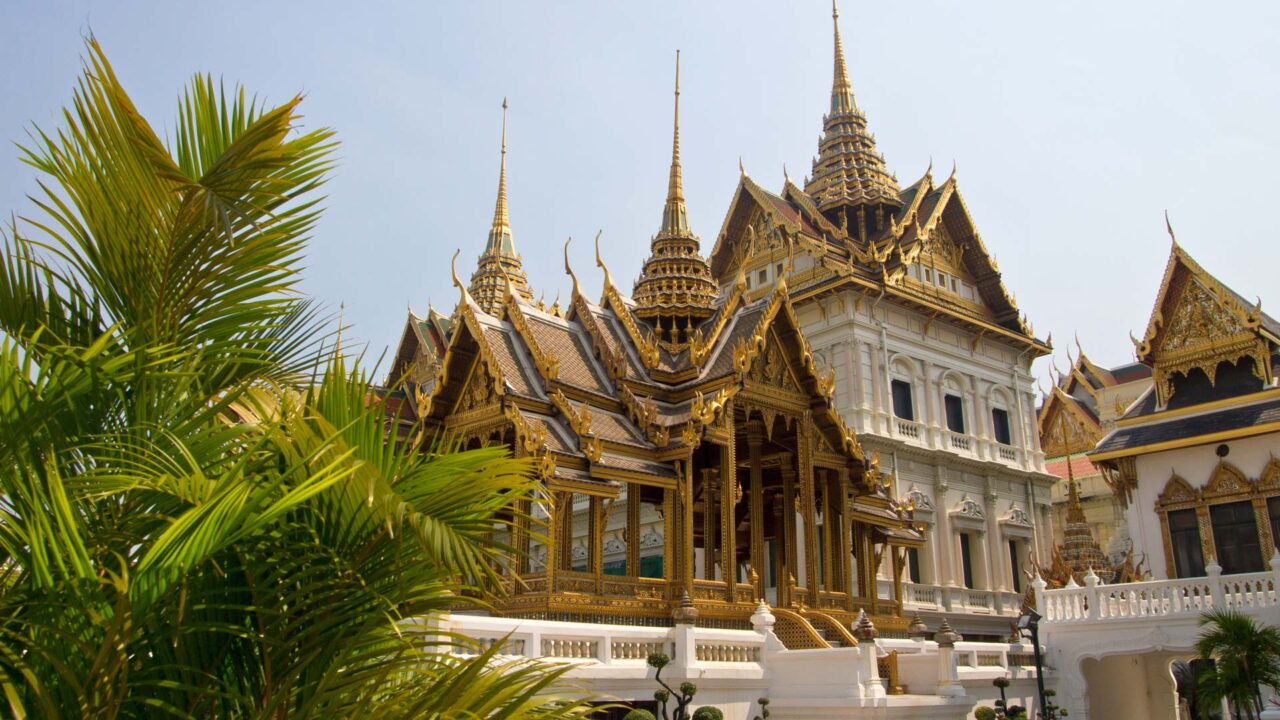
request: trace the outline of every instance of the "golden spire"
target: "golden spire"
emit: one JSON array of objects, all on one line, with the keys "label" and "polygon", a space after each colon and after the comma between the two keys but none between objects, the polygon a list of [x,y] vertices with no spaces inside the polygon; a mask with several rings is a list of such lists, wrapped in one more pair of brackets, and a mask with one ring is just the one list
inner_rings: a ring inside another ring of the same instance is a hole
[{"label": "golden spire", "polygon": [[682,172],[680,163],[679,128],[679,90],[680,54],[678,49],[676,55],[674,119],[672,158],[669,176],[669,185],[660,232],[666,234],[689,233],[687,210],[683,199]]},{"label": "golden spire", "polygon": [[659,328],[670,328],[668,335],[673,343],[684,342],[695,324],[713,314],[717,292],[708,263],[700,254],[699,240],[690,229],[682,189],[682,177],[679,156],[679,54],[677,50],[676,63],[672,158],[668,189],[660,230],[651,242],[651,253],[634,288],[637,316],[652,322]]},{"label": "golden spire", "polygon": [[848,75],[839,27],[837,0],[833,0],[834,46],[834,72],[831,103],[831,113],[852,112],[857,109]]},{"label": "golden spire", "polygon": [[488,241],[487,250],[501,252],[513,255],[515,254],[507,207],[506,172],[505,160],[506,156],[506,129],[508,104],[505,97],[502,104],[503,111],[501,145],[500,176],[493,220]]},{"label": "golden spire", "polygon": [[[818,157],[814,158],[811,176],[805,183],[805,192],[811,196],[823,212],[843,208],[879,206],[901,207],[897,180],[886,168],[883,156],[877,151],[874,136],[868,131],[866,118],[857,105],[848,74],[840,31],[838,9],[833,0],[833,23],[834,65],[833,82],[828,112],[824,117],[824,133],[820,141]],[[879,227],[867,227],[867,234],[874,233]],[[856,235],[863,236],[862,229]]]},{"label": "golden spire", "polygon": [[470,293],[483,311],[492,315],[499,314],[509,284],[525,301],[532,301],[532,294],[522,267],[521,259],[515,250],[508,212],[506,180],[506,125],[508,104],[505,97],[502,104],[503,113],[501,143],[500,175],[493,219],[484,252],[480,256],[477,267],[471,278]]}]

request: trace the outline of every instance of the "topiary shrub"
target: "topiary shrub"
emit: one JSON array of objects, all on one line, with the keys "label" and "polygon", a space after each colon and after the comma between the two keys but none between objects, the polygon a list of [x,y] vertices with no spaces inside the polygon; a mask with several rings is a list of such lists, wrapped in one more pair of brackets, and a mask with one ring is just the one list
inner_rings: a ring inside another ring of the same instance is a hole
[{"label": "topiary shrub", "polygon": [[718,708],[710,706],[705,706],[697,709],[692,716],[692,720],[724,720],[723,712]]},{"label": "topiary shrub", "polygon": [[624,716],[623,720],[656,720],[654,715],[649,711],[642,709],[633,709]]},{"label": "topiary shrub", "polygon": [[997,720],[997,714],[994,708],[986,706],[982,706],[975,709],[974,715],[975,720]]}]

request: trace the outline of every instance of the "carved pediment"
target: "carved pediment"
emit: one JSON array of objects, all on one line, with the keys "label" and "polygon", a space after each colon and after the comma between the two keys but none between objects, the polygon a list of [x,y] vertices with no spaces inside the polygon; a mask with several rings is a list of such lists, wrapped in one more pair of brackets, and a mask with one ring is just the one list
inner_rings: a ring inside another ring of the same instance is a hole
[{"label": "carved pediment", "polygon": [[1187,481],[1175,473],[1171,477],[1157,499],[1157,506],[1162,507],[1198,501],[1198,493]]},{"label": "carved pediment", "polygon": [[1032,522],[1030,517],[1026,510],[1019,507],[1013,507],[1005,517],[1001,519],[1001,523],[1023,527],[1032,527]]},{"label": "carved pediment", "polygon": [[1041,427],[1041,439],[1042,449],[1047,457],[1057,457],[1092,450],[1100,439],[1102,434],[1100,428],[1087,424],[1078,414],[1078,409],[1067,406],[1075,400],[1054,393],[1049,400],[1052,404],[1047,411]]},{"label": "carved pediment", "polygon": [[1272,456],[1263,470],[1257,484],[1259,490],[1271,490],[1280,488],[1280,460]]},{"label": "carved pediment", "polygon": [[916,487],[912,486],[903,499],[903,503],[917,512],[935,512],[935,507],[933,501],[926,493]]},{"label": "carved pediment", "polygon": [[1205,498],[1214,498],[1245,494],[1249,493],[1253,490],[1252,485],[1240,470],[1233,465],[1225,461],[1219,461],[1202,493]]},{"label": "carved pediment", "polygon": [[770,339],[766,344],[765,351],[758,356],[747,374],[747,378],[773,387],[793,392],[799,392],[799,387],[788,365],[785,355],[774,340]]},{"label": "carved pediment", "polygon": [[454,412],[459,413],[497,403],[497,398],[494,387],[494,379],[488,370],[486,361],[478,360],[475,364],[465,390],[461,393]]},{"label": "carved pediment", "polygon": [[976,501],[966,496],[960,501],[950,513],[951,517],[980,521],[985,520],[985,512],[980,504]]},{"label": "carved pediment", "polygon": [[1186,276],[1172,301],[1172,313],[1156,344],[1155,355],[1157,362],[1169,355],[1190,349],[1210,345],[1222,339],[1249,332],[1234,313],[1223,305],[1222,300],[1193,277]]}]

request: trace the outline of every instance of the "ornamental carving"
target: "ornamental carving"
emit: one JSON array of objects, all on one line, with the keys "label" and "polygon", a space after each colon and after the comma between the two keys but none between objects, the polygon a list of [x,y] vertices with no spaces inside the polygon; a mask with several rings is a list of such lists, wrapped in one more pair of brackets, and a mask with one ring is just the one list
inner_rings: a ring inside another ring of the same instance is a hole
[{"label": "ornamental carving", "polygon": [[1192,277],[1187,277],[1185,281],[1156,353],[1158,357],[1187,348],[1208,344],[1215,339],[1238,334],[1247,330],[1231,313],[1225,312],[1219,299]]},{"label": "ornamental carving", "polygon": [[950,514],[955,517],[972,519],[973,520],[985,520],[985,513],[981,505],[976,501],[966,496],[962,498],[956,507],[952,510]]},{"label": "ornamental carving", "polygon": [[1209,481],[1206,485],[1202,493],[1205,498],[1216,498],[1250,492],[1252,489],[1251,485],[1240,470],[1226,461],[1219,461]]},{"label": "ornamental carving", "polygon": [[931,512],[935,511],[935,507],[931,498],[924,492],[914,486],[911,488],[903,499],[908,508],[916,511]]},{"label": "ornamental carving", "polygon": [[1007,515],[1001,521],[1006,524],[1024,527],[1031,527],[1032,523],[1031,518],[1025,510],[1019,507],[1013,507]]},{"label": "ornamental carving", "polygon": [[477,360],[470,380],[460,399],[456,409],[459,413],[492,404],[497,400],[494,390],[494,381],[487,369],[487,362]]},{"label": "ornamental carving", "polygon": [[1171,477],[1157,499],[1157,508],[1196,502],[1200,497],[1198,492],[1184,479],[1175,473]]}]

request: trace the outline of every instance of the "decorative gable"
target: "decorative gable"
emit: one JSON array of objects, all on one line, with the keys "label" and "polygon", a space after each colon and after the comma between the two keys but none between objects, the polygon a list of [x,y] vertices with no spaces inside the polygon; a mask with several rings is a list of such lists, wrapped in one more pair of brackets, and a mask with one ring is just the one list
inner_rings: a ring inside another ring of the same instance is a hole
[{"label": "decorative gable", "polygon": [[1251,359],[1254,374],[1266,384],[1272,380],[1271,355],[1277,340],[1267,326],[1275,324],[1262,313],[1260,301],[1252,306],[1204,270],[1175,241],[1143,341],[1134,340],[1139,361],[1152,366],[1158,405],[1167,405],[1174,392],[1172,381],[1174,375],[1185,376],[1196,370],[1202,371],[1212,384],[1216,383],[1217,368],[1223,363],[1233,363],[1246,358]]}]

